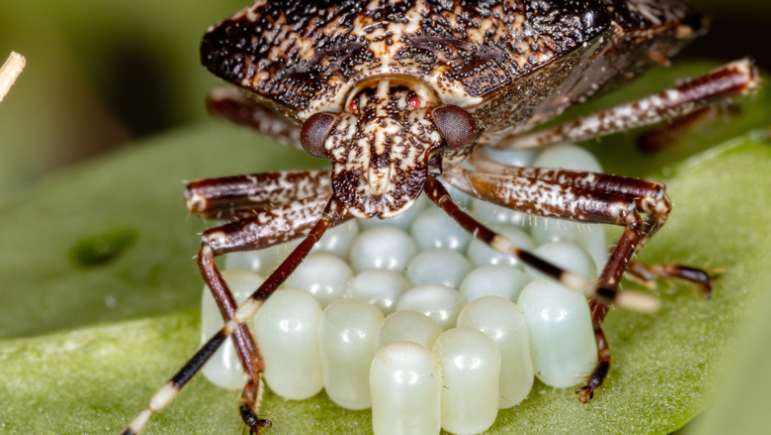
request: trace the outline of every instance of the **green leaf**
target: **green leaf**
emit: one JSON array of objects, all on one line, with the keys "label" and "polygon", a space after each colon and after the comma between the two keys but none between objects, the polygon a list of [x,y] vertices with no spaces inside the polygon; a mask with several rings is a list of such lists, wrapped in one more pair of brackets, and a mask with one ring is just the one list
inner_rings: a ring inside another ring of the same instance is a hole
[{"label": "green leaf", "polygon": [[[46,180],[36,187],[0,205],[4,225],[0,229],[0,239],[5,249],[0,255],[0,277],[6,277],[0,297],[0,337],[37,334],[104,321],[168,312],[174,309],[197,306],[200,295],[195,290],[203,285],[192,257],[197,252],[200,239],[195,235],[206,227],[205,222],[187,215],[184,207],[182,180],[262,171],[309,167],[323,162],[298,151],[280,146],[252,132],[219,123],[169,134]],[[125,246],[108,261],[97,264],[79,261],[85,246],[106,238],[122,239]]]},{"label": "green leaf", "polygon": [[[270,170],[312,167],[320,162],[235,127],[209,123],[197,129],[174,132],[44,181],[37,187],[0,205],[4,225],[0,229],[0,283],[0,389],[0,431],[7,433],[119,433],[157,390],[198,347],[197,307],[203,285],[193,259],[204,222],[185,216],[180,180]],[[663,309],[650,316],[613,309],[605,326],[614,358],[610,376],[591,404],[580,404],[571,390],[554,390],[538,383],[523,405],[501,412],[490,433],[668,433],[682,426],[707,406],[722,356],[744,314],[768,281],[771,239],[765,230],[771,214],[770,199],[771,146],[763,134],[747,134],[695,158],[672,164],[668,182],[675,209],[667,225],[644,250],[642,260],[723,269],[713,300],[703,301],[688,286],[659,285]],[[146,433],[238,433],[242,426],[237,413],[238,392],[220,390],[197,378],[169,407],[153,417]],[[367,411],[343,411],[321,395],[309,401],[289,402],[268,393],[263,404],[264,413],[275,423],[269,434],[368,434],[371,414]],[[716,129],[729,131],[758,113],[752,110]],[[766,97],[758,97],[751,107],[768,107]],[[669,84],[679,71],[670,72]],[[615,171],[610,158],[605,165]]]}]

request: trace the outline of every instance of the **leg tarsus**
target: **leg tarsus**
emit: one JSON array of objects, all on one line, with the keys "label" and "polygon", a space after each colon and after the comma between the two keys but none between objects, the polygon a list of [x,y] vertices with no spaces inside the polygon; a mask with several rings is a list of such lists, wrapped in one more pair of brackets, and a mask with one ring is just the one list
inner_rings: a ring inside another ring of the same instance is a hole
[{"label": "leg tarsus", "polygon": [[260,429],[273,427],[270,420],[259,418],[255,405],[259,405],[264,386],[262,382],[262,377],[260,376],[257,382],[251,379],[247,383],[244,388],[239,406],[239,412],[245,425],[250,428],[250,434],[259,434]]},{"label": "leg tarsus", "polygon": [[587,403],[591,402],[594,396],[594,392],[602,385],[610,369],[610,363],[599,362],[587,379],[586,385],[576,388],[575,393],[579,396],[579,400],[583,403]]},{"label": "leg tarsus", "polygon": [[701,290],[701,296],[705,299],[710,299],[712,296],[712,287],[719,277],[716,273],[711,274],[701,269],[682,265],[662,264],[647,265],[640,262],[631,262],[628,267],[626,272],[632,277],[641,281],[644,285],[649,286],[658,279],[675,279],[687,282],[696,286]]},{"label": "leg tarsus", "polygon": [[[610,369],[611,363],[611,356],[605,335],[599,323],[595,323],[594,328],[595,338],[598,351],[598,360],[597,364],[587,379],[586,385],[576,388],[575,393],[579,395],[579,400],[584,403],[588,403],[593,399],[594,393],[603,383]],[[593,314],[598,308],[596,303],[590,303]]]}]

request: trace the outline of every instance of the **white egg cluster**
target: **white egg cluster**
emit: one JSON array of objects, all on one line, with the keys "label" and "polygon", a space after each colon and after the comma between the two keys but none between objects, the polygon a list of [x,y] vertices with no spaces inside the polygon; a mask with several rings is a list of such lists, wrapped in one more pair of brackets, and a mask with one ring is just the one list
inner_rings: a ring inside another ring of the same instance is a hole
[{"label": "white egg cluster", "polygon": [[[286,282],[259,310],[252,325],[266,364],[265,380],[273,392],[288,399],[300,400],[312,397],[324,388],[329,398],[341,407],[354,410],[372,408],[374,434],[438,434],[441,429],[460,435],[481,433],[492,425],[499,409],[515,406],[528,396],[536,375],[544,384],[560,388],[580,384],[596,363],[596,347],[586,298],[524,266],[516,258],[496,252],[464,231],[438,208],[423,200],[395,219],[348,222],[330,230]],[[468,198],[452,188],[451,195],[476,217],[510,239],[516,245],[593,280],[608,256],[603,227],[534,217]],[[223,275],[238,303],[245,299],[296,245],[290,244],[256,252],[228,254]],[[553,166],[600,172],[599,163],[583,149],[566,144],[536,155],[530,152],[496,152],[490,156],[506,164]],[[227,388],[242,388],[246,378],[229,339],[202,371],[214,384]],[[203,289],[202,342],[223,326],[220,314],[207,287]]]}]

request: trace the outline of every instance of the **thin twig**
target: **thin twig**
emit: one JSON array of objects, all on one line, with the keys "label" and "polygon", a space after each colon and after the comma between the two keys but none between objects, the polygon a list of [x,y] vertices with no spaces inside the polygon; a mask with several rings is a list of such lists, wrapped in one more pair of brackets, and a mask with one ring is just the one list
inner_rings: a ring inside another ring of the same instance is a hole
[{"label": "thin twig", "polygon": [[21,55],[15,52],[12,52],[0,70],[0,102],[1,102],[16,80],[23,70],[26,64],[26,59]]}]

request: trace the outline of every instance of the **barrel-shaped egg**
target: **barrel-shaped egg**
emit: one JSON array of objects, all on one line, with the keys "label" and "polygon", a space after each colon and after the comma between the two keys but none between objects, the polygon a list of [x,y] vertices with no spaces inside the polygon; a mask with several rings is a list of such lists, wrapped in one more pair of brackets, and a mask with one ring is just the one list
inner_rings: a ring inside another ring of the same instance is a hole
[{"label": "barrel-shaped egg", "polygon": [[495,342],[501,352],[501,370],[499,378],[499,409],[509,408],[516,405],[526,398],[532,387],[534,380],[534,372],[530,354],[528,328],[523,314],[516,304],[509,300],[498,296],[486,296],[470,302],[465,306],[458,319],[457,326],[472,328],[483,332]]},{"label": "barrel-shaped egg", "polygon": [[256,313],[254,320],[256,338],[265,362],[265,380],[273,392],[287,399],[301,400],[313,397],[323,388],[323,376],[316,329],[318,320],[322,312],[321,306],[310,294],[298,290],[282,290],[274,293]]},{"label": "barrel-shaped egg", "polygon": [[434,354],[423,346],[412,342],[394,342],[380,349],[373,359],[370,371],[370,384],[372,399],[372,420],[374,435],[438,435],[441,429],[440,403],[442,384],[441,368]]},{"label": "barrel-shaped egg", "polygon": [[412,288],[406,292],[401,296],[397,305],[397,310],[413,310],[424,314],[437,321],[444,331],[454,327],[459,314],[466,302],[465,298],[455,289],[439,284],[427,284]]},{"label": "barrel-shaped egg", "polygon": [[352,270],[345,261],[329,253],[323,252],[314,252],[309,255],[286,280],[284,288],[299,290],[306,292],[315,298],[323,308],[330,304],[330,303],[343,297],[347,283],[353,276]]},{"label": "barrel-shaped egg", "polygon": [[562,388],[573,386],[580,383],[592,370],[597,360],[597,353],[590,313],[586,299],[583,294],[570,290],[549,278],[542,278],[533,281],[524,288],[517,302],[527,321],[530,337],[530,348],[536,376],[545,384],[553,387]]},{"label": "barrel-shaped egg", "polygon": [[443,330],[437,321],[422,313],[410,310],[403,310],[394,312],[385,318],[378,331],[376,339],[376,345],[378,350],[392,343],[402,341],[407,341],[420,344],[430,349],[438,337],[442,334]]},{"label": "barrel-shaped egg", "polygon": [[361,299],[367,301],[378,308],[386,315],[395,311],[398,300],[402,294],[410,288],[410,282],[401,274],[392,270],[382,269],[369,269],[358,274],[348,281],[346,287],[345,297]]},{"label": "barrel-shaped egg", "polygon": [[418,249],[416,243],[406,232],[394,227],[384,225],[370,228],[362,232],[353,242],[349,251],[349,259],[353,270],[357,273],[370,269],[384,269],[393,270],[400,273],[404,272],[411,258],[416,255]]},{"label": "barrel-shaped egg", "polygon": [[376,351],[375,344],[376,335],[384,316],[379,309],[363,300],[346,298],[334,302],[327,307],[319,318],[317,328],[319,347],[322,360],[324,384],[327,393],[331,400],[342,407],[355,410],[369,408],[371,404],[369,384],[369,367]]},{"label": "barrel-shaped egg", "polygon": [[501,362],[500,353],[495,343],[485,334],[472,328],[454,328],[443,333],[437,340],[433,347],[433,351],[440,363],[442,370],[441,412],[443,429],[457,435],[470,435],[482,432],[493,424],[497,415],[499,398],[499,377]]}]

